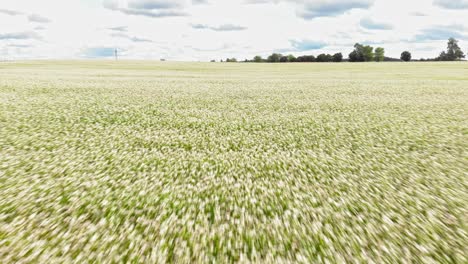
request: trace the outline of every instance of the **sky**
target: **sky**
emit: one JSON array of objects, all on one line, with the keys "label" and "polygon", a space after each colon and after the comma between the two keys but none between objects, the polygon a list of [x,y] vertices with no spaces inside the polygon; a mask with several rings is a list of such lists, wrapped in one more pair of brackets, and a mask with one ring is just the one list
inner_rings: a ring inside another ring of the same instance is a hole
[{"label": "sky", "polygon": [[412,52],[414,58],[433,58],[446,48],[448,37],[456,37],[464,52],[468,52],[468,0],[39,0],[0,0],[0,60],[8,59],[112,59],[116,48],[121,59],[132,59],[196,61],[218,60],[227,58],[252,59],[256,54],[265,57],[274,52],[299,56],[341,52],[347,57],[356,42],[385,48],[386,56],[397,57],[405,50]]}]

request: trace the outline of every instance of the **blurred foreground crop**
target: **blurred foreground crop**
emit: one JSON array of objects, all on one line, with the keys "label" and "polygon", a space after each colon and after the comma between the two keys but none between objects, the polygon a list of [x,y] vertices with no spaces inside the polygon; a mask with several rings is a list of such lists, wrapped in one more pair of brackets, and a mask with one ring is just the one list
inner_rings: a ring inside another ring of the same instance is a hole
[{"label": "blurred foreground crop", "polygon": [[0,263],[124,262],[147,263],[223,263],[227,262],[298,263],[372,262],[379,263],[467,263],[468,139],[468,69],[464,63],[300,64],[275,65],[251,64],[50,61],[0,64]]}]

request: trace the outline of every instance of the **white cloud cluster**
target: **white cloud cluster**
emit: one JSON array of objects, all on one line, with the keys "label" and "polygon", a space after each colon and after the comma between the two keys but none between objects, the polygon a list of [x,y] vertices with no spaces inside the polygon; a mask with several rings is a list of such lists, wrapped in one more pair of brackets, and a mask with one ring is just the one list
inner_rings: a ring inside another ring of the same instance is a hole
[{"label": "white cloud cluster", "polygon": [[443,8],[456,10],[461,9],[468,9],[468,0],[435,0],[434,3],[434,4]]},{"label": "white cloud cluster", "polygon": [[114,11],[118,11],[124,14],[130,15],[134,15],[145,16],[155,18],[170,17],[187,16],[189,15],[184,9],[188,7],[191,4],[204,4],[208,2],[205,0],[195,0],[191,1],[181,0],[128,0],[124,1],[114,0],[104,0],[103,5],[106,8]]},{"label": "white cloud cluster", "polygon": [[247,4],[248,3],[253,4],[268,4],[284,2],[293,3],[297,5],[297,15],[305,19],[312,19],[320,17],[331,17],[335,16],[340,15],[348,11],[355,9],[366,9],[372,6],[375,0],[248,0]]}]

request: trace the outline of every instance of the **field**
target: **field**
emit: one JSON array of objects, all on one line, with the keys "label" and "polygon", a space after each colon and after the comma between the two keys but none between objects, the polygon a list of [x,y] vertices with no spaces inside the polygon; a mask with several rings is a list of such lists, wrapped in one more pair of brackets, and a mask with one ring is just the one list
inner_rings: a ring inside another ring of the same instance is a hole
[{"label": "field", "polygon": [[254,64],[150,62],[134,61],[27,61],[0,63],[0,263],[124,262],[145,263],[224,263],[228,262],[299,263],[373,262],[380,263],[467,263],[468,233],[468,63]]}]

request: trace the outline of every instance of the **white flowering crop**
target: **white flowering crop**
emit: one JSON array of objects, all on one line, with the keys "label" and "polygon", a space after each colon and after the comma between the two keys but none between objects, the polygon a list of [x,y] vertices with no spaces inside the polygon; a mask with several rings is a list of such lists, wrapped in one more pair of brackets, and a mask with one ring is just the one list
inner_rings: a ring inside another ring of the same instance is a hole
[{"label": "white flowering crop", "polygon": [[468,139],[468,72],[466,63],[273,64],[167,63],[139,62],[50,62],[0,63],[0,263],[102,263],[121,262],[144,263],[224,263],[237,262],[278,263],[467,263]]}]

